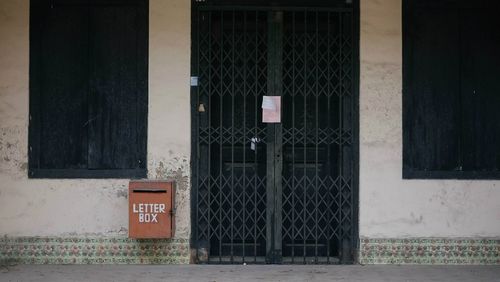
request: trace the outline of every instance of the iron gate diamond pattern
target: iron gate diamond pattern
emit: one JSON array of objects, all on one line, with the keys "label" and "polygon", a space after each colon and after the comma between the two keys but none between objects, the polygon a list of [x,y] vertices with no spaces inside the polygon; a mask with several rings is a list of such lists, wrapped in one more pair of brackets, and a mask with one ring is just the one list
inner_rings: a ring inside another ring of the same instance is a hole
[{"label": "iron gate diamond pattern", "polygon": [[[270,243],[267,220],[269,179],[266,175],[271,163],[265,147],[277,145],[269,137],[268,126],[261,122],[260,104],[264,95],[268,95],[270,45],[268,28],[271,11],[256,9],[237,10],[214,6],[206,9],[200,8],[195,12],[196,65],[194,69],[199,78],[199,85],[195,91],[194,111],[197,161],[194,165],[193,184],[195,191],[193,221],[195,225],[193,239],[199,261],[211,263],[270,263],[266,249]],[[346,260],[353,238],[353,211],[355,207],[353,193],[354,95],[353,80],[353,9],[296,10],[284,10],[282,22],[281,65],[283,113],[279,144],[282,148],[283,160],[281,206],[276,207],[281,215],[281,261],[285,263],[338,263]],[[250,149],[251,138],[260,139],[254,150]],[[197,112],[200,105],[206,110]]]}]

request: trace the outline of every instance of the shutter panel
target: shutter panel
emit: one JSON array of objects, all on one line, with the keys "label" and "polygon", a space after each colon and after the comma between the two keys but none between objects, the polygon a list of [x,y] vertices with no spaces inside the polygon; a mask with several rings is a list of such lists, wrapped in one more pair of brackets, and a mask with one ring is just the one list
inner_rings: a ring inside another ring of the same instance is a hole
[{"label": "shutter panel", "polygon": [[462,107],[463,129],[462,137],[463,151],[463,169],[467,171],[498,171],[500,167],[500,28],[500,21],[498,5],[491,7],[479,5],[480,7],[472,7],[462,14],[462,38],[460,47],[462,61],[461,68]]},{"label": "shutter panel", "polygon": [[87,168],[87,109],[88,103],[87,99],[88,83],[88,24],[87,9],[68,6],[54,6],[44,5],[39,9],[45,9],[40,48],[41,48],[37,75],[40,79],[39,105],[42,109],[39,113],[38,120],[40,128],[39,143],[39,149],[40,155],[39,164],[42,168],[51,169],[76,168]]},{"label": "shutter panel", "polygon": [[459,95],[460,91],[459,86],[460,77],[459,68],[459,52],[457,47],[459,43],[459,12],[455,9],[445,9],[429,7],[415,8],[407,15],[405,41],[405,98],[404,123],[405,130],[404,165],[405,169],[421,171],[455,170],[459,165],[459,134],[460,130]]},{"label": "shutter panel", "polygon": [[138,111],[138,95],[148,95],[139,91],[138,62],[138,39],[137,34],[138,30],[137,7],[133,6],[121,6],[115,7],[97,6],[92,9],[91,22],[92,43],[91,48],[91,116],[93,120],[90,127],[89,136],[89,169],[139,168],[138,148],[140,143],[137,127],[139,122],[144,122]]}]

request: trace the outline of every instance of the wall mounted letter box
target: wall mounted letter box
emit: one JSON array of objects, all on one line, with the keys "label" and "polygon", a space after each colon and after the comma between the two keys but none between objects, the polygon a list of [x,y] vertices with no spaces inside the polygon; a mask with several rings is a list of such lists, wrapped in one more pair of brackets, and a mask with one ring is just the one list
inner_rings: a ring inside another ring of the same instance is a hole
[{"label": "wall mounted letter box", "polygon": [[175,224],[175,205],[175,188],[174,183],[170,182],[154,181],[131,181],[129,185],[129,238],[171,238],[174,236]]}]

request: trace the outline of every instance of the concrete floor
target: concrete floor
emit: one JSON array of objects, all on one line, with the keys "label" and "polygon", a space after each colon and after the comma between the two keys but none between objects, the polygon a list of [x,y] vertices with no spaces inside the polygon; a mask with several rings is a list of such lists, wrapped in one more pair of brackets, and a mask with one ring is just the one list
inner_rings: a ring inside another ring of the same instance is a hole
[{"label": "concrete floor", "polygon": [[500,281],[500,266],[201,266],[197,265],[169,266],[110,265],[74,265],[68,266],[46,265],[20,265],[0,268],[0,281],[94,281],[180,281],[184,282],[193,281],[232,281],[352,281],[364,281],[368,282],[389,281],[452,281],[456,282],[465,281]]}]

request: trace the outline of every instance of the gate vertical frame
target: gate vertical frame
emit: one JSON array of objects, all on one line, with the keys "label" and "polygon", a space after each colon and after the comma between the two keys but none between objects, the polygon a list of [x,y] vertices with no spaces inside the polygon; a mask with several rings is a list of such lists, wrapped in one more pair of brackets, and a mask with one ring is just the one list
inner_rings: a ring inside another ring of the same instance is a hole
[{"label": "gate vertical frame", "polygon": [[[198,237],[198,216],[196,207],[198,204],[198,187],[199,167],[198,163],[199,155],[199,136],[198,132],[199,124],[199,116],[197,113],[199,102],[199,92],[198,87],[190,86],[190,99],[191,103],[190,107],[191,113],[191,151],[190,166],[191,170],[190,185],[190,211],[191,229],[189,243],[191,251],[190,254],[190,263],[198,263],[199,254]],[[198,56],[199,52],[199,13],[194,6],[196,2],[192,1],[191,2],[190,10],[191,8],[191,29],[191,51],[190,74],[191,76],[195,76],[199,75],[199,60]]]},{"label": "gate vertical frame", "polygon": [[[282,160],[283,156],[282,151],[282,123],[267,124],[268,140],[273,141],[268,143],[267,148],[267,238],[270,244],[267,244],[267,258],[268,262],[281,263],[282,259],[282,238],[281,234],[282,218]],[[268,66],[268,95],[282,97],[282,83],[276,83],[282,80],[282,73],[283,69],[282,65],[283,29],[283,12],[277,11],[268,11],[268,29],[269,33],[268,40]]]},{"label": "gate vertical frame", "polygon": [[359,211],[360,207],[359,196],[359,170],[360,158],[359,154],[360,146],[360,109],[359,105],[360,101],[360,26],[360,0],[353,0],[353,7],[352,27],[353,37],[352,51],[353,67],[353,81],[352,85],[353,95],[353,109],[354,113],[353,118],[353,167],[353,207],[355,207],[353,212],[352,245],[352,263],[356,263],[359,262],[359,246],[360,242],[359,229]]}]

